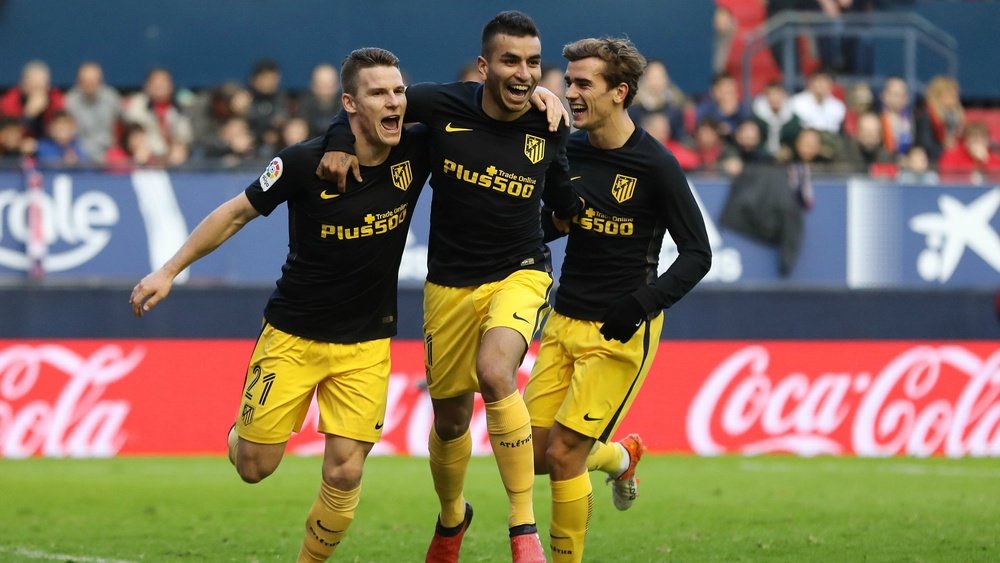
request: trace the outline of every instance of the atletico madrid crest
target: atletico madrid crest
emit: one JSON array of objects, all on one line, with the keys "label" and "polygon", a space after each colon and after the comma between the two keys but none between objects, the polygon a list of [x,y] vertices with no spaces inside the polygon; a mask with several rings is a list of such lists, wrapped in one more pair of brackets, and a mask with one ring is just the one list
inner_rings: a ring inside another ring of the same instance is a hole
[{"label": "atletico madrid crest", "polygon": [[526,134],[525,139],[524,154],[532,164],[536,164],[543,159],[545,152],[545,139],[531,135]]},{"label": "atletico madrid crest", "polygon": [[393,165],[390,167],[393,185],[397,188],[404,191],[408,188],[413,178],[410,163],[408,160],[401,163]]},{"label": "atletico madrid crest", "polygon": [[611,191],[616,201],[620,204],[632,198],[637,181],[636,178],[618,174],[615,179]]}]

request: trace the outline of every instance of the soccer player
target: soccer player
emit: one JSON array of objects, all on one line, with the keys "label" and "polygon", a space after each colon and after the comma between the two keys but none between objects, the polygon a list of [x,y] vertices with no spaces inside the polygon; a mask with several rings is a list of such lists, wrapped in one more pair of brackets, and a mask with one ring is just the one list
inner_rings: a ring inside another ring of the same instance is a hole
[{"label": "soccer player", "polygon": [[323,138],[318,137],[281,150],[261,176],[242,193],[219,207],[198,225],[178,252],[162,267],[138,282],[129,299],[135,315],[142,316],[168,295],[174,278],[192,263],[213,250],[259,215],[268,215],[284,201],[289,205],[289,252],[276,288],[265,308],[264,325],[249,364],[236,424],[230,433],[230,458],[244,482],[257,483],[276,470],[292,431],[299,431],[315,390],[320,412],[319,430],[326,434],[320,492],[308,515],[298,562],[325,561],[345,536],[359,502],[363,462],[381,433],[390,371],[389,339],[397,329],[397,277],[412,211],[429,172],[425,127],[403,130],[406,97],[397,58],[387,50],[368,47],[351,52],[342,65],[343,102],[366,181],[353,183],[341,195],[334,185],[314,177],[323,152]]},{"label": "soccer player", "polygon": [[[508,522],[513,562],[541,562],[545,559],[536,528],[532,502],[533,454],[528,411],[516,385],[516,373],[547,304],[551,280],[549,255],[543,242],[539,216],[540,198],[566,220],[578,213],[580,201],[572,191],[564,151],[569,128],[564,124],[551,133],[544,113],[531,111],[530,98],[541,76],[541,49],[538,29],[528,15],[509,10],[496,15],[484,28],[477,65],[485,83],[419,84],[407,88],[408,118],[427,124],[430,136],[433,192],[427,278],[424,290],[425,359],[428,388],[433,404],[434,422],[429,439],[430,468],[441,511],[425,560],[429,562],[457,562],[462,539],[472,519],[472,506],[465,501],[463,488],[472,446],[469,430],[475,392],[481,392],[486,408],[487,431],[510,503]],[[323,157],[329,173],[346,175],[345,155],[334,153]],[[328,147],[344,153],[347,147],[335,121],[328,133]]]},{"label": "soccer player", "polygon": [[[565,46],[562,54],[568,59],[566,96],[577,132],[571,135],[567,148],[574,188],[586,202],[584,210],[572,221],[554,307],[543,330],[539,352],[525,394],[533,431],[537,472],[550,474],[552,495],[551,552],[554,562],[581,561],[592,502],[592,490],[588,468],[608,472],[616,508],[627,509],[636,497],[635,468],[644,449],[638,435],[630,435],[619,443],[609,442],[639,392],[657,350],[663,321],[662,311],[684,296],[710,269],[711,252],[703,219],[686,179],[675,158],[659,142],[633,123],[626,111],[634,97],[646,61],[628,39],[583,39]],[[663,275],[657,276],[657,260],[665,232],[675,241],[680,254]],[[547,240],[559,234],[550,224],[546,229]]]}]

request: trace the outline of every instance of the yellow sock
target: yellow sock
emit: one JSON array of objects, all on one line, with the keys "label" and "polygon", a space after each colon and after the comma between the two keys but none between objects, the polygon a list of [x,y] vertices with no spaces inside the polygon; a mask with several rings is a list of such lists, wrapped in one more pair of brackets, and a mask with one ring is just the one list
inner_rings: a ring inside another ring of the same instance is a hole
[{"label": "yellow sock", "polygon": [[623,448],[619,447],[616,442],[608,442],[608,443],[596,441],[586,461],[588,471],[600,470],[613,477],[621,474],[624,453]]},{"label": "yellow sock", "polygon": [[593,508],[593,498],[591,481],[588,472],[564,481],[551,481],[552,501],[552,517],[550,529],[550,548],[553,563],[574,562],[582,562],[585,538]]},{"label": "yellow sock", "polygon": [[489,436],[500,474],[510,501],[509,527],[535,523],[532,502],[532,489],[534,478],[533,446],[531,440],[532,434],[529,415],[521,394],[517,391],[500,401],[486,404],[486,419]]},{"label": "yellow sock", "polygon": [[471,433],[467,431],[463,436],[449,441],[442,440],[432,426],[429,441],[429,462],[434,485],[441,507],[440,517],[442,526],[449,528],[457,526],[463,522],[465,516],[464,481],[472,449]]},{"label": "yellow sock", "polygon": [[326,561],[342,540],[354,517],[355,510],[359,502],[361,486],[349,491],[341,491],[323,482],[318,497],[308,515],[303,543],[296,563],[309,563]]}]

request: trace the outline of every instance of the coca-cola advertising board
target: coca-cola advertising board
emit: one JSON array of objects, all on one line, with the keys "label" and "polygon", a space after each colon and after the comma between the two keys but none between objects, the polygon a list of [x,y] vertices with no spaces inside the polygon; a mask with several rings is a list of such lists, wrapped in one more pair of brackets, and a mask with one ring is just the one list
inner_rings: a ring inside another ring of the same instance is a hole
[{"label": "coca-cola advertising board", "polygon": [[[781,453],[880,456],[1000,456],[1000,343],[985,341],[937,342],[907,341],[664,341],[643,389],[618,432],[639,432],[653,452],[684,452],[704,455]],[[251,340],[0,340],[0,457],[54,456],[93,457],[128,455],[223,453],[227,430],[235,418],[247,361],[254,345]],[[426,441],[432,417],[429,397],[419,384],[423,378],[422,342],[398,339],[392,346],[393,365],[383,437],[375,454],[426,455]],[[302,431],[288,443],[291,453],[312,454],[322,450],[322,437],[314,431],[318,417],[314,404]],[[472,428],[475,453],[489,452],[482,402],[477,399]],[[534,357],[532,348],[519,375],[521,386],[526,383]]]}]

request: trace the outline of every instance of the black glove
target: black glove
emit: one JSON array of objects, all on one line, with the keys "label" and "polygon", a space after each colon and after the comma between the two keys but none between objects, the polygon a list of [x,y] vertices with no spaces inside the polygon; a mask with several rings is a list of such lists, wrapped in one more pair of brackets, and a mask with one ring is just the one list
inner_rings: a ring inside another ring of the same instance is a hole
[{"label": "black glove", "polygon": [[618,340],[622,342],[628,342],[647,317],[645,310],[638,300],[632,295],[626,295],[613,304],[604,315],[601,320],[602,324],[600,331],[605,340]]}]

